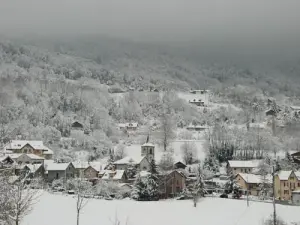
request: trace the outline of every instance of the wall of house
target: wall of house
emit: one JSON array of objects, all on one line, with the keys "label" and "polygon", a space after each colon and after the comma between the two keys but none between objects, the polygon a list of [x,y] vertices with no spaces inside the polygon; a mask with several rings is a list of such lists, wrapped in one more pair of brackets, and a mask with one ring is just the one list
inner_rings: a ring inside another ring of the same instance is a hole
[{"label": "wall of house", "polygon": [[88,179],[90,179],[97,178],[98,176],[98,172],[94,169],[90,167],[89,167],[85,170],[84,171],[84,177]]},{"label": "wall of house", "polygon": [[51,182],[56,179],[66,178],[67,179],[74,178],[75,176],[75,168],[73,166],[69,166],[66,170],[62,171],[48,171],[47,179],[49,183],[50,182]]},{"label": "wall of house", "polygon": [[279,182],[279,178],[277,175],[275,178],[275,186],[276,198],[280,198],[280,200],[291,200],[292,198],[292,191],[299,190],[300,190],[300,182],[297,178],[294,173],[292,173],[288,180],[280,180]]},{"label": "wall of house", "polygon": [[128,166],[127,164],[116,164],[115,167],[115,169],[120,170],[126,170]]},{"label": "wall of house", "polygon": [[176,172],[172,172],[168,177],[167,186],[166,191],[167,189],[167,196],[173,196],[178,194],[181,193],[186,186],[185,185],[185,178],[183,176]]},{"label": "wall of house", "polygon": [[231,168],[233,172],[234,175],[237,175],[239,173],[251,173],[252,172],[252,168],[245,168],[247,167],[243,168],[233,168],[235,167]]},{"label": "wall of house", "polygon": [[149,162],[145,157],[141,162],[139,166],[141,172],[142,171],[149,171],[150,169],[150,163]]},{"label": "wall of house", "polygon": [[292,193],[292,200],[293,204],[298,205],[300,205],[300,193]]},{"label": "wall of house", "polygon": [[43,163],[44,160],[40,159],[32,159],[25,154],[24,155],[20,155],[17,159],[14,160],[19,164],[30,164],[39,163]]}]

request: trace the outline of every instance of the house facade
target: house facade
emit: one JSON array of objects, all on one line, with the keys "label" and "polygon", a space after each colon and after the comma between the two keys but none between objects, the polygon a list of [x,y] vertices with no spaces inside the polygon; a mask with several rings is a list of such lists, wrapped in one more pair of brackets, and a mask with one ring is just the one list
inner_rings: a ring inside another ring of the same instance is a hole
[{"label": "house facade", "polygon": [[205,106],[204,100],[203,102],[200,98],[199,100],[193,99],[194,100],[189,100],[189,103],[197,106]]},{"label": "house facade", "polygon": [[53,163],[47,163],[45,166],[45,170],[46,178],[48,182],[52,182],[53,180],[60,179],[70,179],[75,177],[75,172],[76,174],[75,168],[72,163],[57,163],[51,162]]},{"label": "house facade", "polygon": [[83,174],[84,178],[89,179],[87,180],[93,179],[97,179],[99,176],[99,171],[98,171],[94,168],[95,167],[89,166],[84,170]]},{"label": "house facade", "polygon": [[249,195],[258,196],[260,192],[260,186],[263,182],[267,184],[268,185],[271,191],[272,185],[272,179],[271,175],[269,175],[264,178],[263,177],[259,175],[243,173],[239,173],[236,177],[236,180],[239,185],[246,195],[247,192]]},{"label": "house facade", "polygon": [[45,159],[37,155],[33,154],[28,154],[23,153],[19,154],[11,154],[9,155],[16,163],[20,165],[29,164],[43,164],[43,163]]},{"label": "house facade", "polygon": [[101,179],[105,181],[109,181],[121,183],[127,183],[128,181],[128,177],[125,170],[107,170],[100,173],[102,174]]},{"label": "house facade", "polygon": [[300,207],[300,190],[296,190],[298,191],[293,191],[292,194],[292,203],[295,205],[299,205]]},{"label": "house facade", "polygon": [[33,154],[42,157],[46,159],[52,159],[53,155],[53,151],[48,148],[48,147],[44,145],[42,141],[36,141],[18,140],[13,140],[4,146],[5,151],[17,154],[23,154],[21,153],[29,154]]},{"label": "house facade", "polygon": [[164,174],[161,178],[162,182],[160,186],[159,185],[159,190],[161,197],[166,197],[164,198],[173,197],[179,195],[186,187],[186,178],[184,174],[178,171],[174,170],[165,175]]},{"label": "house facade", "polygon": [[275,177],[275,197],[280,200],[292,200],[292,192],[300,190],[300,172],[286,171],[279,171],[277,175]]},{"label": "house facade", "polygon": [[233,175],[236,175],[240,173],[252,173],[254,169],[258,167],[259,161],[247,161],[229,160],[226,167],[227,169],[227,173],[233,173]]}]

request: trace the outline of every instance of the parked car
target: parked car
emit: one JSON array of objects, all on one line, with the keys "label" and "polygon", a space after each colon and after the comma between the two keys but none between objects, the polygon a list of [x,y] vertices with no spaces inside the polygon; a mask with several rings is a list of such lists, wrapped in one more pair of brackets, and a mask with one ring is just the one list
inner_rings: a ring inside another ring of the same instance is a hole
[{"label": "parked car", "polygon": [[228,198],[228,195],[225,193],[224,193],[220,195],[220,198]]},{"label": "parked car", "polygon": [[69,189],[68,194],[74,195],[75,193],[75,191],[74,190],[70,190]]}]

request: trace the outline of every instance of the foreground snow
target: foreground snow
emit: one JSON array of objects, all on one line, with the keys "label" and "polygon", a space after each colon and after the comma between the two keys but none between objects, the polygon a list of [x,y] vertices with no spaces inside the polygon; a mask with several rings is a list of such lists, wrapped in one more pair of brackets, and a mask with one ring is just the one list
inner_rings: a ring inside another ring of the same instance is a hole
[{"label": "foreground snow", "polygon": [[[192,201],[176,201],[176,200],[153,202],[137,202],[129,200],[116,200],[110,201],[91,199],[81,215],[81,225],[112,225],[117,215],[121,225],[125,224],[132,225],[194,225],[198,224],[213,225],[261,225],[263,220],[272,212],[272,204],[267,203],[251,202],[248,209],[245,200],[234,200],[215,198],[205,198],[199,203],[197,208],[192,207]],[[22,225],[72,225],[76,224],[75,201],[71,196],[53,195],[48,193],[44,193],[30,215],[25,218]],[[278,214],[287,222],[293,222],[300,221],[300,207],[277,205]]]}]

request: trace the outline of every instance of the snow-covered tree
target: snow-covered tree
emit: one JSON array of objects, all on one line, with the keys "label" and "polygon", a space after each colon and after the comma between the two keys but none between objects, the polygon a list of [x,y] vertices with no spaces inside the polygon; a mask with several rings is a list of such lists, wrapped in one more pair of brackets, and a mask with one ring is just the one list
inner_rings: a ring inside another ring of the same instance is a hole
[{"label": "snow-covered tree", "polygon": [[234,175],[232,171],[230,171],[229,176],[229,180],[227,181],[225,185],[225,189],[228,193],[232,193],[234,198],[240,198],[240,194],[241,188],[237,182],[236,179],[236,175]]},{"label": "snow-covered tree", "polygon": [[150,168],[150,173],[145,180],[147,196],[149,200],[158,200],[158,191],[159,183],[158,175],[157,166],[154,159],[151,161]]},{"label": "snow-covered tree", "polygon": [[114,152],[115,160],[118,160],[124,158],[126,156],[125,147],[127,147],[123,144],[118,144],[116,147],[115,151]]},{"label": "snow-covered tree", "polygon": [[174,165],[174,160],[173,153],[171,152],[164,152],[159,162],[159,166],[162,170],[167,171],[172,169]]},{"label": "snow-covered tree", "polygon": [[194,163],[197,159],[197,149],[195,143],[191,142],[185,142],[180,146],[183,157],[185,164],[190,164]]},{"label": "snow-covered tree", "polygon": [[138,174],[134,183],[131,195],[131,198],[135,200],[144,200],[146,196],[146,187],[145,183],[140,175],[141,174]]},{"label": "snow-covered tree", "polygon": [[210,171],[212,171],[214,173],[218,173],[219,171],[219,163],[215,156],[211,154],[209,154],[205,159],[203,163],[203,169]]},{"label": "snow-covered tree", "polygon": [[260,192],[259,190],[259,195],[262,200],[266,199],[270,192],[271,188],[271,184],[269,174],[270,176],[272,168],[271,165],[271,161],[268,155],[266,155],[264,159],[259,163],[257,174],[261,176],[261,182],[259,186]]},{"label": "snow-covered tree", "polygon": [[160,117],[160,123],[159,136],[158,136],[160,144],[163,146],[164,151],[168,151],[167,150],[172,140],[174,139],[175,135],[174,131],[175,127],[174,126],[174,122],[172,118],[172,115],[167,113],[167,112],[166,108],[162,113]]},{"label": "snow-covered tree", "polygon": [[197,172],[197,179],[193,186],[192,190],[193,202],[195,208],[199,199],[199,198],[204,197],[205,190],[204,183],[203,173],[200,165],[198,165]]}]

